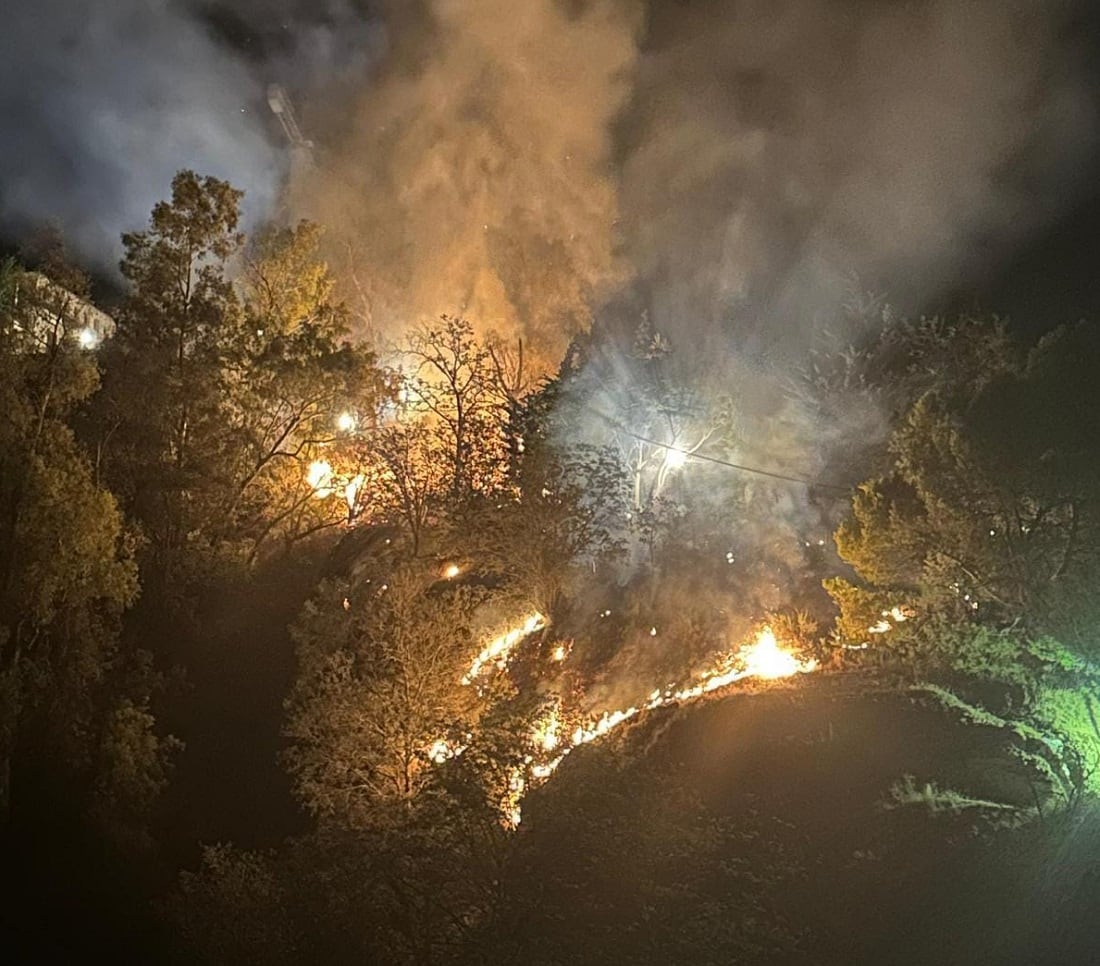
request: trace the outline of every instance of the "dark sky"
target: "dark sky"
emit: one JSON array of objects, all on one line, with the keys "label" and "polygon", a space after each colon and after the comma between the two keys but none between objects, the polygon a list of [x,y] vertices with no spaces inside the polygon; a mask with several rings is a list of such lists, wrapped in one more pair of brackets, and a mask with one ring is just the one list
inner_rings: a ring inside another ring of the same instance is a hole
[{"label": "dark sky", "polygon": [[[911,295],[921,308],[975,308],[1012,315],[1028,333],[1083,315],[1100,317],[1100,164],[1093,148],[1100,55],[1097,4],[1083,0],[940,2],[655,0],[532,0],[580,23],[620,9],[636,44],[627,93],[617,104],[608,176],[620,200],[619,240],[643,285],[660,292],[653,310],[671,317],[717,313],[736,286],[760,295],[777,313],[796,313],[829,290],[818,269],[823,259],[850,265],[865,284]],[[86,264],[108,274],[117,257],[117,232],[140,225],[178,167],[191,166],[228,178],[246,189],[253,220],[272,210],[287,167],[286,152],[264,106],[264,88],[273,80],[289,85],[317,131],[338,141],[372,91],[433,67],[448,29],[460,29],[466,0],[371,3],[366,0],[191,2],[12,0],[0,42],[0,121],[6,141],[0,160],[0,231],[16,242],[42,221],[60,221]],[[1002,91],[1022,106],[986,124],[989,104],[1003,109]],[[761,148],[750,157],[725,148],[757,139]],[[954,12],[971,6],[986,14],[961,21]]]}]

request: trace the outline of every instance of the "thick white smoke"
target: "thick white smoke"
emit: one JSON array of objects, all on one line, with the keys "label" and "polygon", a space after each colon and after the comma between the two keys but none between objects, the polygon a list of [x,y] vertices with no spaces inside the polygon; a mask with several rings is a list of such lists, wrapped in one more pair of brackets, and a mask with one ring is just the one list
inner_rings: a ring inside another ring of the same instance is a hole
[{"label": "thick white smoke", "polygon": [[10,230],[20,231],[49,220],[59,225],[81,258],[99,268],[113,268],[120,250],[119,233],[144,225],[154,203],[164,197],[175,171],[189,166],[230,180],[247,191],[250,210],[262,213],[275,199],[282,164],[252,106],[262,88],[245,63],[214,41],[201,24],[175,4],[145,0],[113,0],[109,4],[63,0],[17,0],[5,6],[0,34],[0,126],[5,134],[0,159],[0,217]]}]

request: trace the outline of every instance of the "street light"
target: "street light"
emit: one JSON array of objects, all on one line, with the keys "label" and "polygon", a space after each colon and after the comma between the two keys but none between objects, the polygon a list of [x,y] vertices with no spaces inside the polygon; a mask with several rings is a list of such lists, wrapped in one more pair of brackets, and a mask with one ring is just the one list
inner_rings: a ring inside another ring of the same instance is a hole
[{"label": "street light", "polygon": [[681,450],[666,447],[665,466],[670,469],[678,469],[684,466],[689,455]]}]

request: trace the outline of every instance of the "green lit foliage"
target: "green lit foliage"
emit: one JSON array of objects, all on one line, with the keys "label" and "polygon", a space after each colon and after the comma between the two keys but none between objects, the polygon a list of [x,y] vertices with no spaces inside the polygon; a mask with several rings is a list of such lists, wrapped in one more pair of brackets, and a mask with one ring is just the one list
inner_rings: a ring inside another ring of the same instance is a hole
[{"label": "green lit foliage", "polygon": [[[854,496],[851,515],[836,533],[838,550],[856,571],[859,583],[837,579],[826,583],[840,610],[837,632],[841,643],[870,644],[870,652],[921,677],[947,683],[974,712],[1026,732],[1046,750],[1068,799],[1089,784],[1100,756],[1100,740],[1090,696],[1097,682],[1096,602],[1092,589],[1100,575],[1100,476],[1097,472],[1095,441],[1100,430],[1100,405],[1094,373],[1100,361],[1100,334],[1084,325],[1053,333],[1017,364],[992,365],[992,373],[977,371],[963,386],[949,381],[924,393],[909,409],[889,443],[889,472],[862,485]],[[890,609],[904,606],[910,620],[891,619]]]}]

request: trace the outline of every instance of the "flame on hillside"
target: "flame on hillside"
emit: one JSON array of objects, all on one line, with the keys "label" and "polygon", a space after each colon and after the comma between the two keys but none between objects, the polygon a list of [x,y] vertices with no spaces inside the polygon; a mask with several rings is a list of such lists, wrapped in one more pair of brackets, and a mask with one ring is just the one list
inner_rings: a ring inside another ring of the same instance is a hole
[{"label": "flame on hillside", "polygon": [[523,620],[520,624],[506,631],[486,644],[473,660],[468,670],[461,680],[464,685],[469,685],[483,673],[487,666],[494,666],[499,670],[503,670],[509,662],[513,648],[528,635],[546,626],[546,618],[540,613],[534,612]]},{"label": "flame on hillside", "polygon": [[720,656],[714,664],[699,675],[695,684],[681,689],[654,690],[643,705],[605,711],[596,718],[576,727],[566,740],[561,731],[560,705],[553,705],[547,717],[537,723],[530,737],[535,748],[548,754],[559,753],[545,762],[529,758],[525,768],[516,768],[509,785],[508,801],[503,806],[507,822],[514,826],[521,820],[520,806],[524,792],[531,786],[549,778],[568,754],[575,748],[600,738],[644,711],[692,700],[744,679],[774,680],[817,670],[817,661],[804,660],[780,645],[770,627],[763,627],[752,642]]},{"label": "flame on hillside", "polygon": [[[572,749],[599,739],[643,711],[686,702],[744,679],[775,680],[817,670],[817,661],[800,659],[796,654],[780,645],[771,627],[763,627],[753,641],[720,655],[711,667],[702,671],[691,685],[681,688],[655,689],[643,703],[625,708],[608,710],[567,732],[560,699],[555,697],[533,727],[528,737],[532,751],[511,773],[501,809],[505,824],[513,828],[520,823],[522,800],[528,789],[548,779]],[[488,642],[475,657],[461,680],[462,685],[470,685],[492,667],[504,671],[514,649],[525,637],[547,626],[547,619],[536,611]],[[464,753],[467,746],[438,738],[425,752],[427,758],[437,765]],[[555,651],[551,659],[562,660]]]}]

